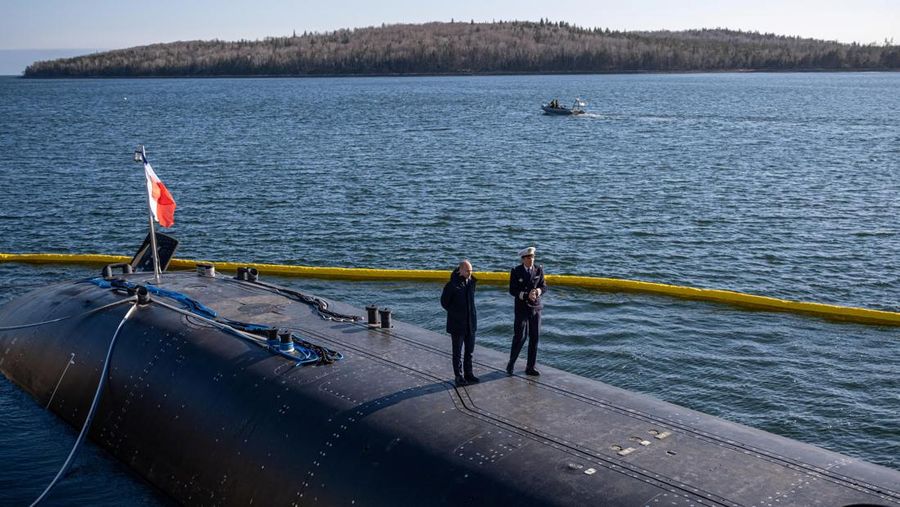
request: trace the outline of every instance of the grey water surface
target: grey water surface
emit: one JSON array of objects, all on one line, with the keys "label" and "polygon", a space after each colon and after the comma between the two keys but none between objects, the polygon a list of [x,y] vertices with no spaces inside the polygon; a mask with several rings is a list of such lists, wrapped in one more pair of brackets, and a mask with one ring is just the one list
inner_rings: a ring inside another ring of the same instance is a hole
[{"label": "grey water surface", "polygon": [[[130,159],[136,144],[146,144],[150,161],[179,204],[172,233],[182,241],[178,257],[251,263],[450,270],[461,256],[470,258],[477,271],[508,271],[522,247],[534,245],[547,273],[614,277],[740,291],[783,298],[900,311],[900,73],[724,74],[280,79],[0,80],[0,252],[132,253],[147,231],[143,170]],[[654,296],[550,287],[538,362],[900,470],[900,329],[841,323],[799,315],[748,311],[721,305]],[[0,378],[0,505],[25,505],[37,496],[63,462],[76,433],[4,378]],[[395,318],[443,332],[444,315],[439,306],[440,284],[352,282],[268,278],[272,281],[361,306],[374,302],[395,309]],[[89,445],[51,500],[60,505],[161,504],[168,500],[99,449]],[[93,267],[0,264],[0,303],[51,282],[94,275]],[[511,337],[511,299],[500,286],[480,285],[478,345],[506,351]],[[554,97],[568,104],[577,96],[587,101],[589,114],[579,117],[543,117],[538,106]]]}]

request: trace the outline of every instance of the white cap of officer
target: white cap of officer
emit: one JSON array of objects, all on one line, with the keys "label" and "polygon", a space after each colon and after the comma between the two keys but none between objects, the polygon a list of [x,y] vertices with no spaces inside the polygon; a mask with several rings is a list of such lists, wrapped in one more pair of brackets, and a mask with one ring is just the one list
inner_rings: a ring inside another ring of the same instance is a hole
[{"label": "white cap of officer", "polygon": [[533,247],[528,247],[518,252],[520,253],[519,254],[519,258],[531,255],[535,255],[536,249]]}]

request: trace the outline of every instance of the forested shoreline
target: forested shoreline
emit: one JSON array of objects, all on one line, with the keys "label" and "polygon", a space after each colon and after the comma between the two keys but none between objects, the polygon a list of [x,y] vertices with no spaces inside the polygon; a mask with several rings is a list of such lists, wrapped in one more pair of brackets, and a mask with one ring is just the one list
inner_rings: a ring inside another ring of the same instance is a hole
[{"label": "forested shoreline", "polygon": [[567,22],[502,21],[490,23],[461,22],[389,25],[232,42],[218,40],[177,42],[136,47],[62,59],[36,62],[26,68],[25,78],[82,77],[184,77],[460,74],[765,71],[900,70],[900,46],[850,44],[786,36],[720,29],[676,31],[627,32],[578,27]]}]

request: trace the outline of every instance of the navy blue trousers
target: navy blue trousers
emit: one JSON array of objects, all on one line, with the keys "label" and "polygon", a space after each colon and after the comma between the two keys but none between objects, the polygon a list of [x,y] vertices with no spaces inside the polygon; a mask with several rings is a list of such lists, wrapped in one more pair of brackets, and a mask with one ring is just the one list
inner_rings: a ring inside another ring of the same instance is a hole
[{"label": "navy blue trousers", "polygon": [[510,365],[514,365],[523,347],[525,340],[526,328],[528,333],[528,347],[526,369],[534,369],[535,366],[540,329],[541,314],[539,311],[534,313],[516,312],[514,322],[514,334],[510,356]]}]

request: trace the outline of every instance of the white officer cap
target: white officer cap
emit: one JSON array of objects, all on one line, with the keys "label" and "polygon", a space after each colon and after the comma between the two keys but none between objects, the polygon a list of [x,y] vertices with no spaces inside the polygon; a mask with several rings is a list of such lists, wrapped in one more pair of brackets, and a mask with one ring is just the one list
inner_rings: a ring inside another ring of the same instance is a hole
[{"label": "white officer cap", "polygon": [[535,255],[536,249],[533,247],[527,247],[519,252],[519,258],[524,257],[530,255]]}]

